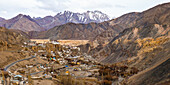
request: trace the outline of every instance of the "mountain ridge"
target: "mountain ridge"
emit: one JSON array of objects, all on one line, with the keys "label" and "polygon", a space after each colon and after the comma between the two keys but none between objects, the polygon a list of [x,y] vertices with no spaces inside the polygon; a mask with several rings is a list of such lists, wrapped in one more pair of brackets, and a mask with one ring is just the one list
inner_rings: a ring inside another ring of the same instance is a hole
[{"label": "mountain ridge", "polygon": [[72,22],[73,23],[81,23],[86,24],[91,22],[95,22],[97,23],[106,21],[110,20],[108,16],[108,15],[105,14],[100,11],[89,11],[81,13],[76,13],[69,11],[65,11],[63,12],[57,13],[54,17],[52,16],[47,16],[43,18],[35,18],[33,19],[37,21],[37,23],[38,23],[43,27],[47,29],[53,28],[53,27],[61,25]]},{"label": "mountain ridge", "polygon": [[7,20],[4,20],[1,24],[1,26],[9,29],[17,29],[25,32],[30,31],[43,31],[44,29],[39,25],[28,15],[18,14],[17,16]]}]

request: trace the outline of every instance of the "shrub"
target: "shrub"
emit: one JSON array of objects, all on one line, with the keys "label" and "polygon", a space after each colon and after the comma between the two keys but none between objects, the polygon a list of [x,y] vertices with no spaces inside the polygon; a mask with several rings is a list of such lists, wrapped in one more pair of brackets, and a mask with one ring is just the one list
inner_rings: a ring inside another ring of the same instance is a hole
[{"label": "shrub", "polygon": [[104,80],[102,81],[102,85],[111,85],[112,83],[112,81]]},{"label": "shrub", "polygon": [[113,80],[111,75],[108,75],[104,76],[105,81],[106,80],[111,80],[109,81]]}]

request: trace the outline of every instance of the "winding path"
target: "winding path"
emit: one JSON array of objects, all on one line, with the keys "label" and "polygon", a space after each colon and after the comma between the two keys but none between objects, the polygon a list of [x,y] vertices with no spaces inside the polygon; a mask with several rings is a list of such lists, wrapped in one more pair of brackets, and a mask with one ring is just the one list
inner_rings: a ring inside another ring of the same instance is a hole
[{"label": "winding path", "polygon": [[8,65],[3,69],[6,71],[7,71],[7,69],[19,62],[26,60],[28,60],[36,57],[37,56],[32,56],[32,57],[19,60],[12,63]]}]

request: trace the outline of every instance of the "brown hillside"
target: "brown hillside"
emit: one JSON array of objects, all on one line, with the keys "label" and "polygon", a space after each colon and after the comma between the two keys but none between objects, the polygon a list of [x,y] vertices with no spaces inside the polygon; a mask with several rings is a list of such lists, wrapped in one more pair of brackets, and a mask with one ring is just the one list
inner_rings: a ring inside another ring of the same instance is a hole
[{"label": "brown hillside", "polygon": [[[93,58],[94,57],[99,61],[105,64],[111,64],[119,62],[129,66],[135,67],[139,69],[142,73],[137,74],[137,76],[135,76],[129,79],[125,79],[125,83],[126,82],[128,81],[128,85],[152,85],[157,84],[161,85],[164,84],[168,84],[169,80],[169,72],[168,65],[169,67],[170,49],[170,10],[170,3],[165,3],[152,8],[143,12],[139,13],[137,13],[137,19],[133,19],[131,22],[136,24],[132,24],[132,27],[128,28],[123,31],[119,33],[119,35],[113,38],[109,44],[104,47],[100,47],[93,49],[91,49],[90,54],[93,54]],[[117,21],[119,23],[127,23],[122,21],[119,22]],[[130,25],[123,25],[128,27]],[[112,22],[116,22],[116,19],[115,20],[115,21]],[[121,18],[124,16],[120,17]]]},{"label": "brown hillside", "polygon": [[128,85],[154,85],[152,84],[161,85],[169,85],[170,83],[169,78],[170,80],[170,70],[168,69],[170,66],[170,59],[167,59],[167,60],[163,62],[160,64],[153,66],[153,68],[148,69],[141,72],[140,73],[133,76],[128,79]]},{"label": "brown hillside", "polygon": [[3,27],[0,27],[0,44],[1,50],[4,50],[6,47],[7,45],[7,48],[13,48],[10,46],[22,45],[23,42],[28,40],[29,38],[27,34],[21,31],[12,29],[7,29]]}]

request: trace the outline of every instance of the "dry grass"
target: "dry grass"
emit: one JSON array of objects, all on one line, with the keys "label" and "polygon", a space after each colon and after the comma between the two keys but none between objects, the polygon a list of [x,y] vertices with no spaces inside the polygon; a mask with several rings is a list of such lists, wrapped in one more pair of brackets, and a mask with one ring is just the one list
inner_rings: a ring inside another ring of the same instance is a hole
[{"label": "dry grass", "polygon": [[69,76],[57,76],[57,79],[61,81],[60,84],[59,83],[59,82],[55,83],[59,85],[99,85],[99,83],[96,79],[82,78],[77,78],[77,79],[74,77],[67,75]]}]

